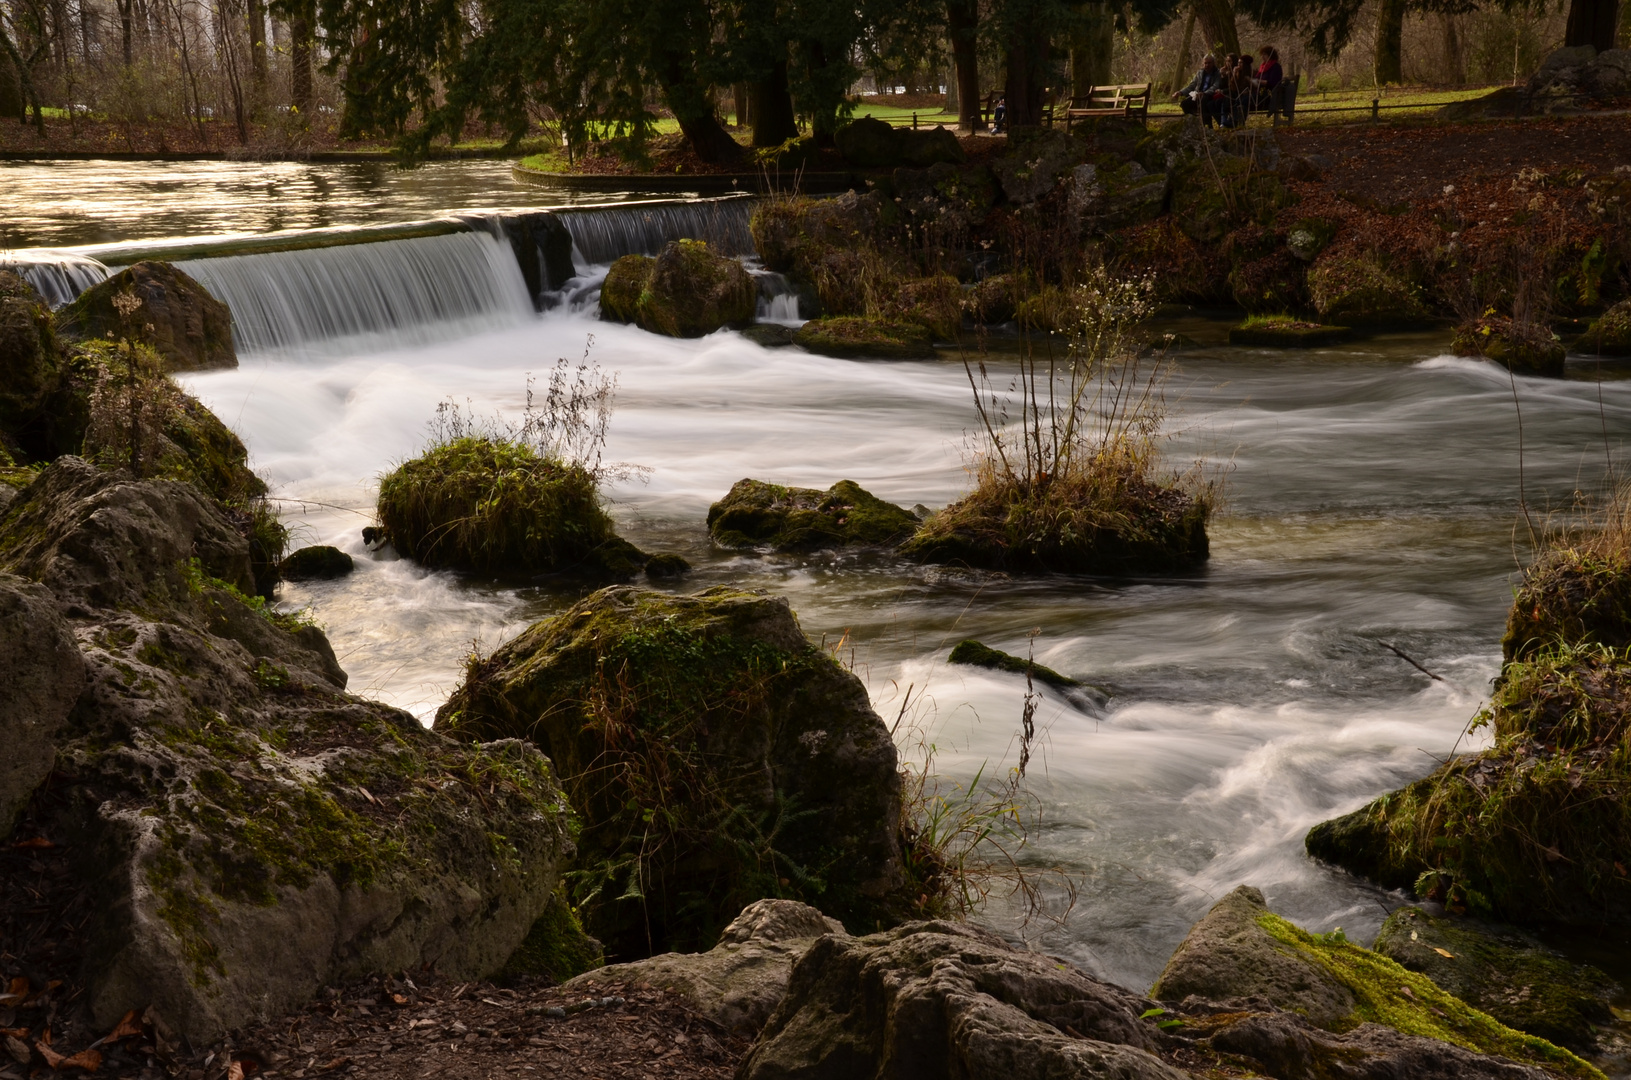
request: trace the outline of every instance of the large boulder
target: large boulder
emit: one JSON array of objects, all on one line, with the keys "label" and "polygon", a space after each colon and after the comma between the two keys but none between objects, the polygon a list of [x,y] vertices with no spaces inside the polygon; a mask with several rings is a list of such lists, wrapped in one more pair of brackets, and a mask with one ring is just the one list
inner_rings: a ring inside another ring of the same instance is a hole
[{"label": "large boulder", "polygon": [[0,742],[6,749],[0,764],[0,838],[9,835],[20,811],[53,768],[58,735],[85,683],[84,664],[72,632],[58,611],[53,596],[44,588],[8,574],[0,574],[0,702]]},{"label": "large boulder", "polygon": [[932,359],[935,355],[933,334],[917,322],[893,319],[845,315],[824,317],[806,321],[794,337],[794,343],[813,353],[843,359]]},{"label": "large boulder", "polygon": [[57,383],[59,358],[52,328],[51,312],[45,302],[27,281],[12,272],[0,270],[0,444],[15,442],[20,428],[34,418]]},{"label": "large boulder", "polygon": [[1084,139],[1067,133],[1063,129],[1038,127],[1017,130],[1011,134],[1007,153],[992,160],[991,167],[1007,200],[1021,206],[1032,204],[1053,192],[1072,168],[1084,161],[1088,145]]},{"label": "large boulder", "polygon": [[1457,355],[1482,357],[1498,363],[1516,373],[1554,377],[1562,377],[1565,369],[1565,350],[1563,344],[1546,327],[1521,325],[1508,318],[1487,315],[1466,322],[1456,328],[1452,341],[1452,349]]},{"label": "large boulder", "polygon": [[1573,351],[1582,355],[1619,357],[1631,356],[1631,300],[1622,300],[1592,322],[1585,334],[1572,345]]},{"label": "large boulder", "polygon": [[111,338],[149,345],[163,358],[168,371],[178,372],[237,367],[238,362],[233,344],[230,309],[185,272],[165,262],[141,261],[123,270],[88,290],[57,314],[57,330],[63,337],[82,340]]},{"label": "large boulder", "polygon": [[728,326],[739,327],[753,322],[757,303],[757,289],[751,277],[739,261],[715,253],[702,240],[671,241],[655,259],[639,256],[625,256],[614,263],[602,288],[601,301],[603,318],[633,322],[648,331],[674,337],[700,337]]},{"label": "large boulder", "polygon": [[1516,928],[1474,919],[1437,916],[1415,906],[1391,912],[1372,947],[1376,952],[1430,978],[1436,985],[1509,1026],[1585,1054],[1595,1049],[1597,1028],[1615,1022],[1610,1003],[1620,989],[1609,976],[1594,967],[1574,964]]},{"label": "large boulder", "polygon": [[1143,1017],[1153,1003],[1046,956],[1013,949],[992,933],[964,924],[927,921],[860,938],[820,937],[794,968],[787,994],[737,1072],[740,1080],[960,1077],[983,1080],[1038,1080],[1055,1077],[1114,1077],[1120,1080],[1180,1080],[1188,1075],[1157,1057],[1158,1028]]},{"label": "large boulder", "polygon": [[862,117],[840,128],[835,136],[836,147],[847,163],[858,168],[894,168],[900,166],[925,168],[938,163],[961,164],[966,157],[954,133],[941,126],[929,129],[898,128],[872,117]]},{"label": "large boulder", "polygon": [[[1271,1062],[1301,1044],[1309,1050],[1339,1046],[1322,1033],[1348,1033],[1348,1048],[1374,1058],[1361,1075],[1398,1076],[1540,1076],[1550,1072],[1591,1077],[1596,1071],[1569,1052],[1538,1038],[1514,1030],[1456,998],[1424,976],[1404,968],[1389,958],[1349,943],[1340,931],[1314,936],[1270,911],[1260,891],[1243,885],[1219,901],[1193,929],[1172,956],[1150,995],[1166,1002],[1242,1003],[1254,1012],[1267,1005],[1283,1016],[1210,1037],[1211,1045]],[[1291,1014],[1309,1025],[1298,1035],[1285,1025],[1283,1014]],[[1305,1064],[1320,1054],[1306,1052],[1299,1076],[1319,1076]],[[1379,1067],[1376,1057],[1394,1057],[1393,1071]],[[1479,1054],[1505,1058],[1506,1062],[1479,1060]],[[1385,1036],[1374,1030],[1377,1025],[1396,1029]],[[1398,1068],[1410,1060],[1421,1060],[1416,1068]],[[1472,1053],[1458,1056],[1456,1046]]]},{"label": "large boulder", "polygon": [[840,481],[827,491],[782,486],[746,478],[736,483],[724,498],[710,507],[706,521],[714,541],[729,548],[767,546],[778,551],[800,551],[849,545],[885,545],[900,542],[912,534],[920,523],[913,513],[879,499],[849,480]]},{"label": "large boulder", "polygon": [[667,953],[641,960],[603,967],[574,978],[566,985],[569,990],[593,991],[603,986],[643,983],[671,991],[727,1031],[749,1037],[757,1035],[786,994],[791,969],[819,938],[829,934],[844,935],[843,925],[807,905],[787,900],[760,900],[751,904],[721,932],[719,944],[705,953]]},{"label": "large boulder", "polygon": [[519,740],[480,745],[429,731],[406,713],[344,694],[344,677],[322,632],[297,616],[278,615],[247,596],[249,547],[218,509],[182,482],[136,481],[66,458],[47,468],[0,524],[0,568],[43,584],[73,623],[88,680],[60,736],[52,799],[36,805],[34,826],[75,854],[76,869],[98,901],[85,928],[85,1004],[101,1027],[150,1005],[194,1044],[299,1005],[325,984],[434,965],[444,973],[473,978],[497,972],[551,900],[571,844],[571,825],[547,760]]},{"label": "large boulder", "polygon": [[723,587],[680,596],[616,586],[595,593],[554,618],[542,620],[469,670],[466,681],[438,714],[438,725],[462,738],[528,737],[553,760],[582,824],[574,881],[585,926],[617,961],[669,950],[711,947],[730,920],[752,900],[773,897],[804,900],[859,931],[896,921],[908,899],[901,844],[901,790],[895,747],[860,681],[806,639],[785,600]]},{"label": "large boulder", "polygon": [[1107,155],[1095,161],[1078,166],[1071,173],[1069,209],[1083,235],[1101,235],[1154,220],[1163,212],[1168,192],[1168,178],[1165,172],[1149,173],[1136,161],[1122,161]]},{"label": "large boulder", "polygon": [[1307,278],[1308,293],[1313,306],[1327,323],[1352,326],[1367,325],[1407,325],[1420,323],[1430,318],[1421,289],[1372,254],[1332,251],[1322,253],[1310,269]]}]

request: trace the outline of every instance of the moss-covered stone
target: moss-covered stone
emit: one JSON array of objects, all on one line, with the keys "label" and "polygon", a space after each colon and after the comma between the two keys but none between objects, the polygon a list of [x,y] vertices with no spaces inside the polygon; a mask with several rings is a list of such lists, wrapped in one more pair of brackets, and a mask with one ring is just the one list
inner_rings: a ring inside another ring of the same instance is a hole
[{"label": "moss-covered stone", "polygon": [[674,337],[699,337],[728,326],[744,326],[754,321],[758,291],[751,277],[739,261],[714,253],[704,241],[681,240],[669,243],[656,258],[636,305],[634,321],[644,329]]},{"label": "moss-covered stone", "polygon": [[496,573],[529,573],[570,571],[621,579],[639,572],[649,557],[617,536],[610,518],[602,507],[593,478],[580,466],[545,457],[526,445],[496,437],[470,436],[438,445],[393,470],[382,479],[375,513],[384,535],[402,555],[430,566]]},{"label": "moss-covered stone", "polygon": [[922,326],[938,341],[953,342],[959,337],[962,325],[964,293],[956,279],[948,275],[938,275],[931,277],[905,281],[898,286],[893,306],[895,313],[902,319]]},{"label": "moss-covered stone", "polygon": [[1407,969],[1427,976],[1441,988],[1506,1025],[1584,1054],[1596,1049],[1595,1027],[1614,1022],[1609,1002],[1619,989],[1610,977],[1594,967],[1574,964],[1516,929],[1467,918],[1456,919],[1431,915],[1418,907],[1396,909],[1384,924],[1372,949]]},{"label": "moss-covered stone", "polygon": [[976,283],[967,293],[964,300],[965,307],[969,314],[976,322],[987,325],[994,325],[1014,321],[1025,284],[1020,275],[1008,274],[997,274],[985,278]]},{"label": "moss-covered stone", "polygon": [[1118,232],[1105,239],[1105,253],[1112,267],[1119,273],[1147,275],[1153,280],[1157,298],[1165,302],[1216,304],[1232,300],[1232,290],[1228,280],[1230,266],[1214,245],[1197,243],[1180,228],[1174,215],[1165,215],[1152,222]]},{"label": "moss-covered stone", "polygon": [[825,491],[783,486],[746,478],[736,483],[724,499],[711,505],[706,521],[712,538],[722,546],[740,548],[767,546],[776,551],[804,551],[849,545],[889,545],[909,538],[920,522],[911,512],[877,498],[847,479]]},{"label": "moss-covered stone", "polygon": [[902,554],[917,561],[992,569],[1092,574],[1111,574],[1178,571],[1201,565],[1210,556],[1206,525],[1210,507],[1178,489],[1141,481],[1057,488],[1041,498],[1029,498],[1006,491],[975,492],[931,517],[900,550]]},{"label": "moss-covered stone", "polygon": [[1310,302],[1325,321],[1347,325],[1405,325],[1421,323],[1431,318],[1420,289],[1404,277],[1385,267],[1378,256],[1371,254],[1349,254],[1327,251],[1314,264],[1307,275]]},{"label": "moss-covered stone", "polygon": [[[57,330],[63,337],[76,340],[115,339],[148,345],[163,359],[166,371],[175,372],[237,367],[230,309],[184,272],[165,262],[141,261],[117,273],[83,293],[56,314]],[[121,311],[122,298],[140,302]]]},{"label": "moss-covered stone", "polygon": [[563,889],[554,894],[544,911],[533,924],[526,937],[510,956],[499,974],[501,978],[518,978],[528,976],[543,976],[558,984],[604,966],[605,958],[601,944],[585,932]]},{"label": "moss-covered stone", "polygon": [[59,355],[49,307],[28,282],[12,272],[0,270],[0,444],[19,445],[21,429],[35,419],[45,404],[48,394],[57,386]]},{"label": "moss-covered stone", "polygon": [[835,137],[836,147],[847,163],[858,168],[893,168],[900,166],[923,168],[939,162],[961,164],[966,158],[953,132],[940,127],[918,130],[899,128],[872,117],[861,117],[840,128]]},{"label": "moss-covered stone", "polygon": [[1631,849],[1631,780],[1631,659],[1625,651],[1594,643],[1546,645],[1505,666],[1489,706],[1474,720],[1474,727],[1493,726],[1496,743],[1490,750],[1451,761],[1426,778],[1346,816],[1314,827],[1306,840],[1310,854],[1392,887],[1413,889],[1422,898],[1443,901],[1452,912],[1470,911],[1525,925],[1542,921],[1595,927],[1631,916],[1631,879],[1625,872],[1625,852]]},{"label": "moss-covered stone", "polygon": [[1574,343],[1573,350],[1580,354],[1622,357],[1631,355],[1631,300],[1623,300],[1594,320],[1583,336]]},{"label": "moss-covered stone", "polygon": [[1404,968],[1391,959],[1352,944],[1338,931],[1323,935],[1311,934],[1270,911],[1260,891],[1243,885],[1218,902],[1176,950],[1151,993],[1159,999],[1177,1001],[1191,995],[1219,1002],[1256,998],[1301,1015],[1316,1026],[1332,1032],[1348,1032],[1368,1023],[1537,1066],[1556,1074],[1600,1080],[1602,1074],[1570,1052],[1540,1038],[1514,1030],[1447,993],[1427,977]]},{"label": "moss-covered stone", "polygon": [[612,263],[602,284],[600,296],[600,311],[602,319],[626,323],[635,322],[639,298],[645,289],[655,263],[652,257],[638,254],[624,255]]},{"label": "moss-covered stone", "polygon": [[1354,335],[1351,327],[1331,326],[1299,319],[1289,315],[1274,315],[1263,317],[1254,317],[1229,330],[1229,342],[1234,345],[1293,348],[1312,348],[1336,343],[1350,339]]},{"label": "moss-covered stone", "polygon": [[1080,682],[1043,665],[991,648],[974,639],[964,639],[953,648],[948,658],[949,663],[975,666],[1027,676],[1056,687],[1069,688],[1081,686]]},{"label": "moss-covered stone", "polygon": [[1171,211],[1174,222],[1193,242],[1218,245],[1228,233],[1246,224],[1267,225],[1279,210],[1294,203],[1296,198],[1275,175],[1251,164],[1245,158],[1213,152],[1214,156],[1188,160],[1176,166],[1171,173]]},{"label": "moss-covered stone", "polygon": [[868,358],[881,359],[928,359],[934,357],[933,335],[917,323],[859,316],[830,316],[807,321],[795,336],[795,343],[811,352],[827,356],[850,359]]},{"label": "moss-covered stone", "polygon": [[1631,646],[1631,561],[1623,554],[1606,555],[1586,549],[1556,548],[1549,550],[1526,569],[1514,597],[1502,643],[1503,657],[1509,661],[1527,658],[1557,643],[1597,643],[1617,648]]},{"label": "moss-covered stone", "polygon": [[596,593],[555,618],[541,621],[488,658],[472,661],[464,684],[438,714],[438,725],[463,737],[521,736],[530,739],[554,761],[583,825],[570,886],[584,925],[619,960],[665,950],[708,948],[743,905],[768,896],[801,899],[858,929],[893,920],[906,903],[900,836],[901,793],[894,746],[859,681],[806,639],[784,600],[722,587],[684,597],[619,586]]},{"label": "moss-covered stone", "polygon": [[681,556],[671,553],[660,553],[649,557],[644,566],[644,572],[648,579],[657,580],[672,580],[683,576],[692,570],[691,563]]},{"label": "moss-covered stone", "polygon": [[279,565],[279,571],[284,580],[331,580],[347,576],[355,570],[354,559],[348,554],[330,545],[317,545],[298,549],[283,559]]},{"label": "moss-covered stone", "polygon": [[1502,365],[1517,373],[1561,377],[1565,367],[1565,348],[1548,329],[1516,326],[1510,319],[1486,316],[1462,324],[1456,328],[1452,341],[1452,348],[1456,355],[1484,357]]}]

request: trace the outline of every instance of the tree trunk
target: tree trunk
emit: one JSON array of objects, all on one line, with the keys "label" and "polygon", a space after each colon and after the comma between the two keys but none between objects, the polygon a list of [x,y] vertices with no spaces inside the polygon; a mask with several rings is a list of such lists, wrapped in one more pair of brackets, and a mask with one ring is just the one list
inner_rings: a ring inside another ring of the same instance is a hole
[{"label": "tree trunk", "polygon": [[1375,53],[1375,81],[1377,86],[1402,83],[1402,39],[1405,10],[1405,0],[1380,0],[1378,7],[1378,17]]},{"label": "tree trunk", "polygon": [[1191,67],[1191,45],[1197,17],[1193,7],[1188,18],[1179,53],[1170,90],[1176,92],[1188,83]]},{"label": "tree trunk", "polygon": [[1565,34],[1564,47],[1592,45],[1600,52],[1615,48],[1619,0],[1571,0]]},{"label": "tree trunk", "polygon": [[748,87],[746,83],[739,82],[732,85],[735,122],[734,126],[740,131],[747,126],[749,113],[748,96]]},{"label": "tree trunk", "polygon": [[124,66],[128,69],[133,65],[133,8],[134,0],[118,0],[117,6],[120,18],[122,45],[122,57]]},{"label": "tree trunk", "polygon": [[1442,34],[1443,60],[1445,77],[1453,85],[1463,85],[1467,81],[1465,59],[1460,38],[1459,15],[1444,14],[1440,16]]},{"label": "tree trunk", "polygon": [[1009,128],[1041,125],[1049,46],[1046,35],[1028,32],[1028,28],[1019,27],[1010,41],[1006,56],[1005,96],[1007,107],[1006,120]]},{"label": "tree trunk", "polygon": [[1079,6],[1080,23],[1073,34],[1071,44],[1071,95],[1080,99],[1089,95],[1093,86],[1109,84],[1111,76],[1111,65],[1114,43],[1114,16],[1105,3],[1087,3]]},{"label": "tree trunk", "polygon": [[309,114],[312,104],[313,87],[312,24],[307,18],[302,17],[291,20],[289,26],[291,42],[291,106],[303,115]]},{"label": "tree trunk", "polygon": [[1234,10],[1230,0],[1195,0],[1194,9],[1207,40],[1204,50],[1218,53],[1220,64],[1224,54],[1233,53],[1237,54],[1241,51]]},{"label": "tree trunk", "polygon": [[266,21],[263,0],[247,0],[246,12],[251,80],[251,111],[258,111],[264,102],[268,70],[266,44]]},{"label": "tree trunk", "polygon": [[961,131],[970,132],[983,129],[977,54],[978,8],[977,0],[948,0],[948,22],[954,60],[959,116],[958,126]]},{"label": "tree trunk", "polygon": [[787,61],[782,60],[773,65],[767,77],[754,83],[751,109],[753,118],[753,146],[757,148],[775,147],[798,135],[798,131],[788,81]]},{"label": "tree trunk", "polygon": [[693,150],[702,161],[710,163],[734,162],[742,157],[742,149],[720,123],[710,90],[696,82],[691,57],[671,52],[665,59],[663,87],[665,100]]}]

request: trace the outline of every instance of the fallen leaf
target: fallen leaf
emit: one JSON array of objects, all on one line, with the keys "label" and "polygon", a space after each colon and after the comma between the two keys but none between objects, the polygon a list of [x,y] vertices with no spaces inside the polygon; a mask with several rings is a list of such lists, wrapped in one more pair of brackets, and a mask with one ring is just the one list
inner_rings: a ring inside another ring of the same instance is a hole
[{"label": "fallen leaf", "polygon": [[371,794],[366,787],[359,785],[358,789],[369,802],[377,806],[380,804],[374,795]]},{"label": "fallen leaf", "polygon": [[96,1049],[88,1049],[62,1060],[57,1067],[61,1069],[74,1068],[79,1068],[89,1072],[96,1072],[102,1064],[102,1055]]},{"label": "fallen leaf", "polygon": [[1409,986],[1401,985],[1399,988],[1399,992],[1404,996],[1412,1001],[1416,1000],[1415,996]]},{"label": "fallen leaf", "polygon": [[53,1051],[45,1041],[36,1041],[34,1047],[45,1060],[48,1066],[53,1069],[59,1069],[65,1060],[64,1056]]},{"label": "fallen leaf", "polygon": [[8,1036],[5,1041],[6,1047],[11,1056],[21,1065],[27,1067],[32,1060],[32,1055],[27,1045],[15,1037]]},{"label": "fallen leaf", "polygon": [[126,1038],[143,1035],[143,1030],[136,1010],[130,1010],[119,1022],[113,1031],[105,1038],[104,1042],[115,1042]]},{"label": "fallen leaf", "polygon": [[11,980],[6,993],[0,996],[0,1005],[11,1005],[19,1003],[29,995],[30,985],[29,980],[25,977],[19,976]]},{"label": "fallen leaf", "polygon": [[330,1072],[341,1068],[350,1063],[351,1059],[347,1056],[342,1056],[319,1066],[319,1071],[326,1072]]},{"label": "fallen leaf", "polygon": [[391,999],[393,1003],[399,1006],[404,1006],[409,1003],[409,999],[403,995],[397,994],[392,994]]},{"label": "fallen leaf", "polygon": [[1434,947],[1433,951],[1444,957],[1453,959],[1455,958],[1454,954],[1442,948]]},{"label": "fallen leaf", "polygon": [[30,1033],[30,1028],[0,1028],[0,1036],[21,1039],[27,1039]]},{"label": "fallen leaf", "polygon": [[225,1080],[244,1080],[244,1070],[241,1062],[232,1060],[225,1075]]},{"label": "fallen leaf", "polygon": [[13,848],[24,849],[53,849],[56,845],[51,841],[42,837],[37,837],[15,842]]},{"label": "fallen leaf", "polygon": [[1611,1006],[1611,1011],[1617,1020],[1624,1022],[1631,1023],[1631,1010],[1626,1009],[1615,1006]]}]

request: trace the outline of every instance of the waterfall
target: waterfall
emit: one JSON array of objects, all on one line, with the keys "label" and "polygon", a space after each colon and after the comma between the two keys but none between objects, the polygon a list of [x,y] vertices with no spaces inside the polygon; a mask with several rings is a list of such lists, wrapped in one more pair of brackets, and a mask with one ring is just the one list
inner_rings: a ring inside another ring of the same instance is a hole
[{"label": "waterfall", "polygon": [[758,291],[756,321],[795,325],[802,322],[800,296],[791,282],[782,274],[773,271],[755,270],[754,276]]},{"label": "waterfall", "polygon": [[554,211],[572,235],[574,261],[579,264],[607,264],[628,253],[656,255],[668,242],[682,238],[706,240],[722,254],[737,256],[754,254],[754,246],[748,225],[756,199],[729,197],[717,200],[653,203]]},{"label": "waterfall", "polygon": [[534,313],[533,304],[510,245],[484,232],[461,232],[409,239],[189,260],[176,263],[232,309],[235,343],[242,352],[277,350],[367,334],[398,345],[447,339],[480,330],[519,323]]},{"label": "waterfall", "polygon": [[99,261],[80,254],[42,249],[0,252],[0,269],[16,273],[30,283],[54,309],[70,302],[83,291],[106,279],[109,269]]}]

